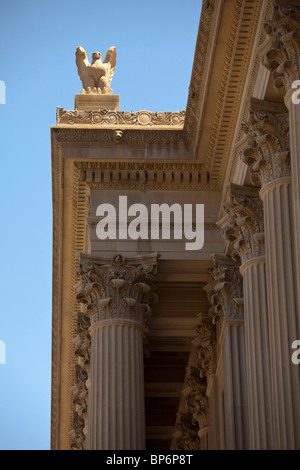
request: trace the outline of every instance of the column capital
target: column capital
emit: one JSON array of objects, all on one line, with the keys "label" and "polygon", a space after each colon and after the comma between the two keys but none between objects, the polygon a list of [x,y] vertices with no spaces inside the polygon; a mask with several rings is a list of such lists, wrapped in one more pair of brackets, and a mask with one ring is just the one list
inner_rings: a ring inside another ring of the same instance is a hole
[{"label": "column capital", "polygon": [[274,0],[274,6],[272,19],[265,23],[265,31],[270,37],[270,47],[263,58],[264,65],[271,71],[275,88],[283,89],[285,94],[291,89],[294,81],[300,79],[300,4],[299,0]]},{"label": "column capital", "polygon": [[233,259],[240,258],[242,264],[250,259],[262,256],[264,255],[264,233],[263,210],[263,203],[259,196],[258,188],[230,184],[229,203],[224,205],[224,210],[228,215],[227,225],[223,229],[223,234],[224,238],[230,241],[232,251],[231,255]]},{"label": "column capital", "polygon": [[243,150],[241,154],[241,158],[249,167],[251,180],[254,185],[258,183],[262,186],[272,181],[282,177],[291,176],[290,151],[289,120],[288,110],[282,103],[273,103],[251,97],[250,104],[250,113],[249,120],[243,124],[243,128],[248,137],[247,145]]},{"label": "column capital", "polygon": [[147,332],[151,315],[151,304],[157,301],[157,296],[153,291],[155,287],[153,283],[157,270],[158,255],[155,252],[153,255],[136,257],[127,259],[120,254],[116,254],[111,260],[84,254],[80,254],[78,274],[80,279],[76,286],[77,294],[77,301],[83,304],[82,310],[90,317],[91,326],[103,321],[112,320],[128,320],[133,321],[143,326]]},{"label": "column capital", "polygon": [[[211,257],[213,266],[209,271],[211,277],[213,281],[213,292],[209,294],[209,300],[212,306],[209,313],[213,316],[213,324],[217,317],[220,321],[221,325],[225,322],[230,322],[243,321],[243,308],[244,304],[243,293],[243,280],[240,271],[240,266],[228,256],[225,256],[213,254]],[[206,286],[204,290],[208,290]]]}]

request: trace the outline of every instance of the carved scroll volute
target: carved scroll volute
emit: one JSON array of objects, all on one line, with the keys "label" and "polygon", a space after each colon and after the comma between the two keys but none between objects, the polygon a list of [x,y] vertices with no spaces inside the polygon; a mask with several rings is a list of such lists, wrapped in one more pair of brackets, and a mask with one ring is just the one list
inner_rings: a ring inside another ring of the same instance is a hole
[{"label": "carved scroll volute", "polygon": [[155,287],[153,281],[156,274],[157,266],[156,261],[141,260],[141,264],[130,264],[130,259],[128,262],[120,255],[116,255],[111,261],[111,263],[99,262],[92,263],[84,260],[80,264],[79,272],[80,280],[77,285],[77,299],[82,305],[82,310],[89,315],[90,319],[92,325],[100,321],[112,319],[126,319],[139,322],[147,331],[151,315],[151,304],[157,302],[157,295],[153,291]]},{"label": "carved scroll volute", "polygon": [[274,6],[273,15],[270,21],[265,24],[265,31],[270,37],[270,47],[263,59],[263,63],[272,73],[275,87],[280,90],[281,88],[286,93],[290,90],[294,81],[300,79],[300,5],[299,0],[274,0]]}]

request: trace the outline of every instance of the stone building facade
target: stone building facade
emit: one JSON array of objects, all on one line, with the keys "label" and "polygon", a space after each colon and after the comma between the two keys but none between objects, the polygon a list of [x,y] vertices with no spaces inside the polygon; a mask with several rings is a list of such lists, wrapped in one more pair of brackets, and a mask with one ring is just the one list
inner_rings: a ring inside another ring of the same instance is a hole
[{"label": "stone building facade", "polygon": [[[52,449],[121,449],[192,450],[221,449],[300,449],[300,364],[292,360],[293,349],[300,339],[300,90],[300,0],[204,0],[202,9],[186,110],[181,112],[118,111],[118,95],[112,94],[102,74],[101,88],[87,88],[75,96],[75,111],[57,110],[57,124],[51,128],[53,187],[53,307],[52,384]],[[153,204],[171,206],[180,203],[182,207],[204,205],[204,244],[199,250],[186,250],[184,239],[175,235],[175,220],[169,237],[138,237],[133,212],[129,211],[124,222],[124,205],[114,226],[117,237],[98,238],[99,208],[117,207],[124,196],[129,207],[150,209]],[[110,49],[110,65],[114,69],[114,51]],[[126,231],[133,222],[132,238]]]}]

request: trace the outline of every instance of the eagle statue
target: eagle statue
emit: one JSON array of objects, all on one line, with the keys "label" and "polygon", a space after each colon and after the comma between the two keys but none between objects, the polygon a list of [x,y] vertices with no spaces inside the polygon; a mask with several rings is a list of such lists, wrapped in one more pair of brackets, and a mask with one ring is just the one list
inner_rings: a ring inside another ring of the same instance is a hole
[{"label": "eagle statue", "polygon": [[112,94],[112,91],[110,85],[114,72],[116,63],[116,47],[111,47],[106,53],[104,61],[102,63],[100,52],[93,52],[92,57],[92,62],[89,63],[86,52],[81,46],[76,49],[76,62],[78,73],[82,83],[82,93]]}]

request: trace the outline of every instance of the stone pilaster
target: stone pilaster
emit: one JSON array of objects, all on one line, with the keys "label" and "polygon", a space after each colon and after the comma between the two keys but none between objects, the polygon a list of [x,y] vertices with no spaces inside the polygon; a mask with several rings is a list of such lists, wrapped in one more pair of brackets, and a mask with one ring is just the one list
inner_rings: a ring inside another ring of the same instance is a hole
[{"label": "stone pilaster", "polygon": [[273,412],[271,402],[270,363],[267,311],[264,244],[263,210],[257,189],[231,185],[230,192],[230,200],[224,209],[228,214],[228,225],[223,229],[224,237],[231,241],[232,253],[234,260],[238,257],[241,261],[240,271],[243,277],[244,309],[245,354],[247,385],[247,397],[249,428],[249,449],[274,449],[273,424]]},{"label": "stone pilaster", "polygon": [[212,304],[212,313],[214,321],[220,321],[221,331],[219,340],[222,351],[224,383],[224,417],[225,439],[225,448],[232,450],[240,450],[249,448],[247,405],[246,367],[245,354],[244,311],[243,286],[242,277],[239,270],[239,265],[234,262],[230,257],[224,256],[212,255],[213,267],[210,271],[213,282],[214,293],[210,297]]},{"label": "stone pilaster", "polygon": [[244,153],[244,160],[250,167],[250,171],[257,176],[261,183],[260,196],[263,202],[264,212],[267,293],[271,370],[275,426],[276,448],[281,449],[291,449],[300,448],[300,377],[299,370],[291,363],[291,343],[298,338],[300,333],[297,294],[299,290],[295,265],[296,253],[294,238],[293,216],[292,212],[293,204],[289,145],[289,125],[288,112],[280,113],[270,109],[270,104],[263,101],[253,100],[248,126],[253,146]]},{"label": "stone pilaster", "polygon": [[176,450],[200,450],[200,441],[198,435],[198,428],[197,424],[193,421],[193,417],[191,413],[187,412],[180,412],[180,418],[176,424],[177,431],[174,434],[176,445]]},{"label": "stone pilaster", "polygon": [[143,341],[148,330],[151,314],[150,304],[157,299],[153,291],[153,281],[156,271],[158,257],[155,253],[154,256],[125,259],[120,255],[116,255],[109,263],[105,260],[82,255],[79,269],[80,281],[77,286],[77,300],[82,303],[82,312],[90,318],[90,353],[89,385],[87,410],[87,450],[140,450],[145,448],[144,384],[143,367]]},{"label": "stone pilaster", "polygon": [[[300,88],[300,0],[276,0],[274,3],[274,9],[272,19],[265,25],[266,31],[270,38],[270,47],[264,58],[264,64],[271,71],[274,85],[284,97],[284,101],[289,113],[290,150],[291,168],[291,177],[292,181],[291,190],[291,198],[294,219],[293,228],[296,249],[295,252],[295,261],[297,281],[299,287],[300,283],[300,172]],[[300,289],[298,288],[298,305],[300,305]],[[298,315],[300,318],[300,311]]]},{"label": "stone pilaster", "polygon": [[209,398],[207,394],[207,390],[209,379],[215,368],[216,356],[216,347],[215,328],[208,314],[199,314],[199,325],[197,328],[197,336],[193,343],[197,351],[197,364],[188,368],[185,383],[185,387],[182,393],[185,399],[186,407],[186,411],[181,413],[178,421],[176,425],[177,429],[175,436],[177,450],[207,450],[209,446]]},{"label": "stone pilaster", "polygon": [[73,404],[75,408],[74,412],[72,413],[71,436],[71,449],[76,450],[84,450],[86,445],[86,424],[87,414],[88,392],[89,382],[88,380],[90,364],[90,353],[91,339],[89,330],[90,324],[90,318],[88,314],[78,311],[80,312],[75,312],[75,335],[73,339],[75,355],[78,359],[78,363],[73,366],[73,383],[72,388]]}]

